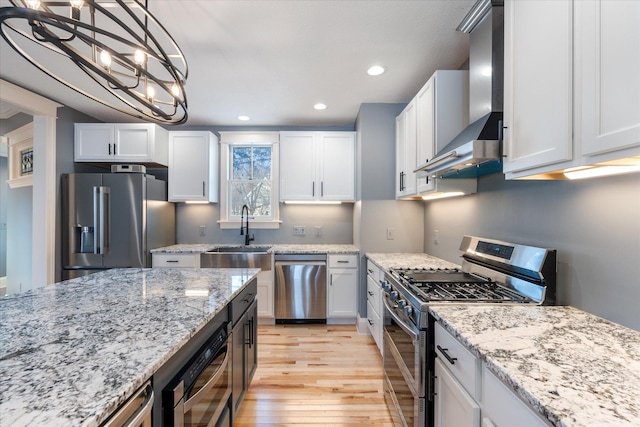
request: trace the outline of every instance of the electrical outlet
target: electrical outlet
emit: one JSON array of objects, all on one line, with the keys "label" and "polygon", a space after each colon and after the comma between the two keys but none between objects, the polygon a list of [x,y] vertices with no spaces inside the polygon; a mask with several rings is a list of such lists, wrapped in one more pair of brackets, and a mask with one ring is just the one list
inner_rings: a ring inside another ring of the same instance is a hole
[{"label": "electrical outlet", "polygon": [[199,235],[201,236],[205,236],[206,234],[206,226],[204,225],[200,225],[199,228]]},{"label": "electrical outlet", "polygon": [[322,235],[322,226],[315,226],[315,236],[319,236],[318,237]]},{"label": "electrical outlet", "polygon": [[436,244],[436,246],[439,242],[439,230],[435,229],[437,230],[433,230],[434,234],[434,244]]},{"label": "electrical outlet", "polygon": [[387,234],[386,236],[387,240],[394,240],[394,238],[395,230],[392,228],[387,228],[386,232]]},{"label": "electrical outlet", "polygon": [[294,226],[293,229],[293,235],[303,236],[306,234],[305,227],[306,226]]}]

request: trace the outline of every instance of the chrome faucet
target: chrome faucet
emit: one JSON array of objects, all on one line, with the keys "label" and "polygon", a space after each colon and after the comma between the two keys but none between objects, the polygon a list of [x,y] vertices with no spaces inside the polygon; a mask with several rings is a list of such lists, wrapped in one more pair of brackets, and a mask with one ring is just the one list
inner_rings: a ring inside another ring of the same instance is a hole
[{"label": "chrome faucet", "polygon": [[[242,207],[241,214],[241,222],[240,233],[241,235],[245,235],[245,245],[249,245],[250,241],[254,241],[254,236],[249,234],[249,209],[248,207],[245,203]],[[244,224],[243,225],[245,210],[246,212],[246,223]]]}]

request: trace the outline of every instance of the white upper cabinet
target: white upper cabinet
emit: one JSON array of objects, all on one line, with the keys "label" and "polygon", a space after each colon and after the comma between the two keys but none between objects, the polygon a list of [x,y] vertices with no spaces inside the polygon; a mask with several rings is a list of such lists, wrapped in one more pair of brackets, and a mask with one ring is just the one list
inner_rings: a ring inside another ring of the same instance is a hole
[{"label": "white upper cabinet", "polygon": [[194,201],[218,202],[218,137],[208,131],[170,131],[169,136],[168,200],[175,202]]},{"label": "white upper cabinet", "polygon": [[344,201],[351,202],[355,201],[355,134],[351,132],[280,132],[280,201]]},{"label": "white upper cabinet", "polygon": [[154,124],[143,123],[137,124],[91,123],[75,123],[74,158],[76,162],[109,162],[120,163],[124,162],[139,163],[154,163],[168,167],[168,131]]},{"label": "white upper cabinet", "polygon": [[576,15],[581,25],[577,27],[577,50],[576,54],[579,89],[582,97],[581,108],[581,136],[583,156],[597,155],[625,149],[636,148],[633,152],[622,153],[616,157],[625,157],[629,155],[639,155],[640,139],[640,1],[578,1],[576,5]]},{"label": "white upper cabinet", "polygon": [[413,171],[417,168],[417,116],[416,99],[414,98],[396,118],[396,198],[399,199],[415,196],[417,189],[417,182],[416,175]]},{"label": "white upper cabinet", "polygon": [[[417,157],[417,166],[426,162],[431,159],[445,146],[452,140],[469,124],[469,76],[468,71],[449,70],[437,70],[418,93],[416,97]],[[427,177],[417,178],[417,194],[423,194],[436,191],[435,181]]]},{"label": "white upper cabinet", "polygon": [[504,5],[505,34],[504,87],[504,139],[503,144],[505,155],[503,169],[506,174],[572,159],[572,116],[573,6],[570,0],[561,0],[550,2],[545,0],[515,1],[505,0]]},{"label": "white upper cabinet", "polygon": [[[505,70],[504,147],[505,152],[504,169],[507,178],[548,178],[565,179],[565,169],[605,164],[622,165],[637,164],[640,153],[640,38],[640,2],[608,0],[580,1],[563,0],[553,1],[523,1],[505,0]],[[544,31],[540,30],[540,22],[544,22]]]}]

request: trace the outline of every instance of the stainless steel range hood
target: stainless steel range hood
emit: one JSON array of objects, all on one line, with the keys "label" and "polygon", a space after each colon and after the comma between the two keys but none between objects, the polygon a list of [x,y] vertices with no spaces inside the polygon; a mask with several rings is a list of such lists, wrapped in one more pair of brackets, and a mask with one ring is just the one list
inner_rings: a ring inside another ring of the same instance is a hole
[{"label": "stainless steel range hood", "polygon": [[470,81],[470,125],[444,147],[437,147],[437,155],[418,167],[415,171],[418,177],[429,176],[443,178],[469,178],[502,171],[501,154],[503,94],[504,32],[503,1],[479,0],[458,27],[458,31],[470,33],[469,77]]}]

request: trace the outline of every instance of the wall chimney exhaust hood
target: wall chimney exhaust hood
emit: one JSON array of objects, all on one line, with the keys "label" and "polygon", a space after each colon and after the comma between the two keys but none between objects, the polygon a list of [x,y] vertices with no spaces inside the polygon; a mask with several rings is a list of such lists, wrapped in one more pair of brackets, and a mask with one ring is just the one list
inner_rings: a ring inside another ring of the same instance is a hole
[{"label": "wall chimney exhaust hood", "polygon": [[470,92],[469,96],[470,120],[471,124],[444,147],[437,147],[437,155],[418,167],[415,171],[418,177],[430,176],[440,178],[470,178],[502,171],[501,152],[503,96],[504,30],[503,1],[489,0],[478,0],[456,30],[470,34],[469,79]]}]

